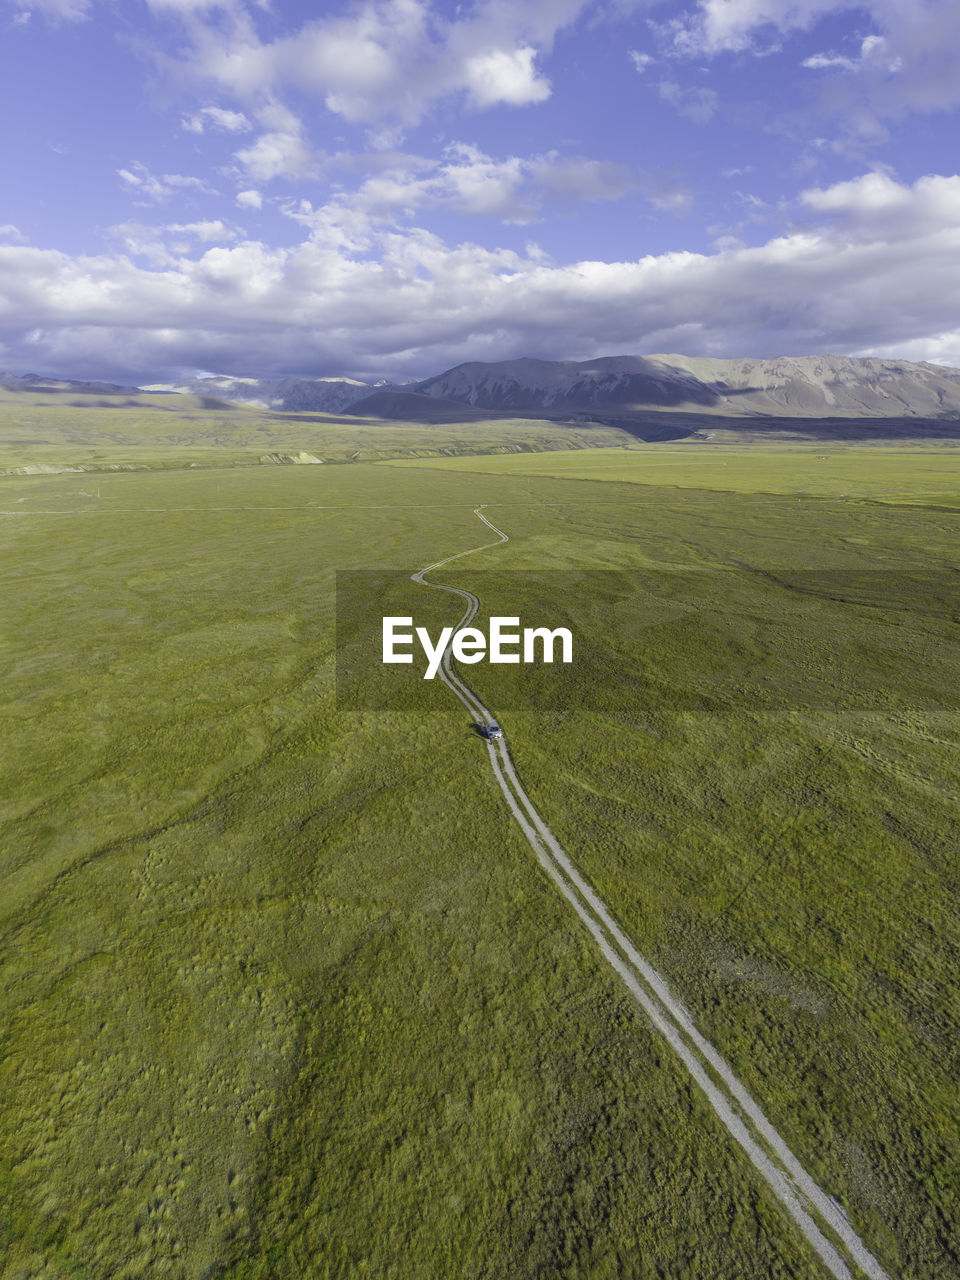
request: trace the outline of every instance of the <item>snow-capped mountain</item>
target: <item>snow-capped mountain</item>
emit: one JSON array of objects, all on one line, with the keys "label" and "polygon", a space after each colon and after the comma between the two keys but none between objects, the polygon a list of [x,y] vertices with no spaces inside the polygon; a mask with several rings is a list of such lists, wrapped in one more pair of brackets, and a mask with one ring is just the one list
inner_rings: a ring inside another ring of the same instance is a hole
[{"label": "snow-capped mountain", "polygon": [[215,398],[233,403],[292,412],[301,411],[341,412],[357,401],[384,387],[386,383],[369,383],[349,378],[324,377],[315,379],[294,378],[262,379],[243,377],[212,376],[173,383],[159,383],[142,386],[144,392],[169,392]]}]

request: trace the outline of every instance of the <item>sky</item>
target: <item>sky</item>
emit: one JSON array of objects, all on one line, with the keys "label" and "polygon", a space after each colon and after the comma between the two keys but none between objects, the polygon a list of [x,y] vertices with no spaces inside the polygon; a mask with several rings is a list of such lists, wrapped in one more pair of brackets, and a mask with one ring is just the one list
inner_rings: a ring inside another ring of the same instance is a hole
[{"label": "sky", "polygon": [[956,0],[690,0],[482,0],[461,4],[406,0],[311,4],[296,0],[0,0],[0,369],[141,382],[203,373],[408,379],[427,376],[463,361],[663,353],[718,356],[877,355],[960,365],[960,6]]}]

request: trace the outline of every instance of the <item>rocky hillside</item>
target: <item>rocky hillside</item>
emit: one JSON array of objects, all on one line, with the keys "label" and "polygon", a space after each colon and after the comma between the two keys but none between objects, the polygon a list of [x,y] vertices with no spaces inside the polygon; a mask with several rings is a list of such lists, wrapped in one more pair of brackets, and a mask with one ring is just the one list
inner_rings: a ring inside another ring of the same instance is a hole
[{"label": "rocky hillside", "polygon": [[929,364],[877,358],[825,357],[785,357],[766,360],[702,358],[666,355],[645,357],[609,357],[580,362],[529,360],[463,364],[414,386],[413,391],[495,411],[535,415],[597,410],[605,413],[656,409],[741,416],[960,418],[960,370]]},{"label": "rocky hillside", "polygon": [[474,362],[463,364],[416,385],[412,390],[424,394],[464,402],[478,407],[513,413],[559,412],[600,407],[637,407],[700,408],[712,406],[719,397],[711,388],[686,370],[676,369],[652,357],[607,357],[587,362],[567,362],[524,359],[493,363]]},{"label": "rocky hillside", "polygon": [[105,382],[64,379],[33,374],[18,375],[6,372],[0,372],[0,387],[8,391],[27,393],[60,394],[71,393],[75,394],[109,396],[136,396],[138,388]]}]

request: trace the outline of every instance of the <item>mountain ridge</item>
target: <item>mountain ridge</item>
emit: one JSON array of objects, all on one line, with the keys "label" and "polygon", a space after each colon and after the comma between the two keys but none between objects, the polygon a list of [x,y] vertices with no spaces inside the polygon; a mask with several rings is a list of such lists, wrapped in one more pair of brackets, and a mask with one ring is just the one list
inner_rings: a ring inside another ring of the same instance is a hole
[{"label": "mountain ridge", "polygon": [[960,419],[960,368],[884,357],[851,357],[831,355],[727,358],[658,354],[606,356],[586,361],[557,361],[526,357],[496,362],[468,361],[417,382],[364,381],[348,377],[266,378],[220,375],[133,386],[41,376],[0,373],[0,386],[9,391],[41,391],[130,396],[138,393],[192,395],[281,412],[313,411],[361,416],[432,421],[470,419],[482,413],[509,416],[588,419],[593,415],[633,418],[648,413],[693,413],[736,418],[886,418]]},{"label": "mountain ridge", "polygon": [[412,392],[463,401],[475,407],[516,412],[598,409],[637,413],[645,410],[698,412],[725,416],[880,417],[960,418],[960,368],[874,357],[803,356],[766,359],[690,357],[675,355],[602,357],[592,361],[541,361],[467,362],[413,386]]}]

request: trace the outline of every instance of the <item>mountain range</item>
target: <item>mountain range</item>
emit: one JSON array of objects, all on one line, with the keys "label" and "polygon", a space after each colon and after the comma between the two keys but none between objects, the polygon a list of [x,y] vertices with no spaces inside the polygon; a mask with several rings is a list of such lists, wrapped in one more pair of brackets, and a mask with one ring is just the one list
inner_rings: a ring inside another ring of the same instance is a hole
[{"label": "mountain range", "polygon": [[378,388],[387,384],[383,382],[371,383],[348,378],[328,377],[313,379],[290,377],[275,379],[260,379],[249,377],[212,376],[173,382],[143,385],[140,390],[153,393],[173,393],[211,397],[229,402],[290,412],[304,411],[341,412],[358,400],[368,396]]},{"label": "mountain range", "polygon": [[[771,359],[720,359],[666,355],[607,357],[585,362],[560,362],[524,359],[500,363],[466,363],[408,389],[422,395],[435,396],[488,410],[527,415],[631,414],[652,410],[744,417],[960,417],[960,370],[929,364],[877,358],[825,357],[786,357]],[[354,413],[362,411],[364,400],[351,406]]]},{"label": "mountain range", "polygon": [[396,384],[335,377],[262,379],[247,377],[215,376],[135,387],[0,373],[0,385],[9,391],[45,390],[99,395],[184,394],[285,412],[310,411],[400,420],[449,421],[499,415],[581,420],[634,417],[645,412],[710,414],[729,417],[868,418],[960,419],[960,370],[930,363],[873,357],[808,356],[765,359],[724,359],[675,355],[601,357],[590,361],[555,361],[525,358],[498,362],[467,362],[419,382]]}]

